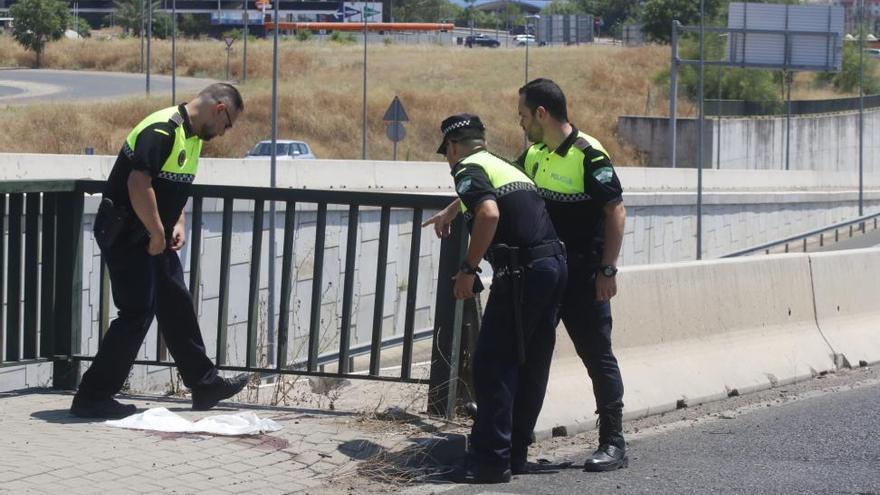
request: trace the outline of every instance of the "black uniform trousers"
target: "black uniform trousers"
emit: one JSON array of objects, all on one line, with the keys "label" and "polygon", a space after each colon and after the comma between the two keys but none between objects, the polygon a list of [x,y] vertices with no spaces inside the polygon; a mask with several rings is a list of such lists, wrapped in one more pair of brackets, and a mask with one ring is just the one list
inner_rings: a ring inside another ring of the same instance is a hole
[{"label": "black uniform trousers", "polygon": [[[596,301],[596,278],[599,264],[591,261],[589,256],[577,253],[568,253],[568,283],[560,312],[560,316],[580,358],[583,362],[591,379],[598,412],[600,414],[616,414],[622,410],[624,387],[617,360],[612,351],[611,335],[612,331],[612,318],[610,301]],[[611,439],[599,439],[623,448],[623,437]]]},{"label": "black uniform trousers", "polygon": [[169,248],[157,256],[149,256],[144,242],[134,246],[121,248],[113,247],[103,250],[110,278],[114,302],[118,310],[118,316],[111,324],[91,365],[82,378],[78,394],[91,399],[102,399],[110,397],[119,392],[125,381],[155,315],[158,321],[158,327],[186,386],[190,388],[208,385],[217,380],[217,369],[207,355],[190,294],[184,282],[182,267],[177,253]]},{"label": "black uniform trousers", "polygon": [[548,379],[550,362],[554,346],[558,307],[564,290],[567,274],[564,256],[558,255],[535,260],[527,265],[522,280],[522,323],[526,355],[525,363],[519,365],[514,330],[513,294],[509,276],[495,277],[483,316],[481,328],[473,358],[473,375],[478,410],[471,434],[472,452],[478,464],[489,467],[507,468],[512,456],[524,462],[528,446],[532,441],[534,428],[542,406]]}]

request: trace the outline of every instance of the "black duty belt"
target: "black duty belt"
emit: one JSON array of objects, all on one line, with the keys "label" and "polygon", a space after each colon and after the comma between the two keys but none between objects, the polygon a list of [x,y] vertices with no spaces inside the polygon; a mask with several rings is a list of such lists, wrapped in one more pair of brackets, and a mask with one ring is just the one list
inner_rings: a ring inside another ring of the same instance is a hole
[{"label": "black duty belt", "polygon": [[516,268],[527,265],[531,262],[539,259],[566,254],[565,245],[560,241],[556,240],[530,247],[521,247],[509,246],[505,244],[496,244],[490,247],[487,253],[487,258],[493,267],[493,270],[498,271],[499,268]]}]

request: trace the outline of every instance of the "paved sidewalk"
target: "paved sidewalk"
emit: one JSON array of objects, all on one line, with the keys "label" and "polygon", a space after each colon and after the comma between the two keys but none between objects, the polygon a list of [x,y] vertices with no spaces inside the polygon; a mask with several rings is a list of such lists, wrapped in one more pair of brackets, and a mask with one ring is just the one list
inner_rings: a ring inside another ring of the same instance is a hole
[{"label": "paved sidewalk", "polygon": [[162,406],[191,420],[246,409],[281,423],[283,430],[269,434],[239,437],[151,432],[116,428],[72,417],[68,412],[72,394],[40,389],[0,394],[0,493],[62,493],[66,495],[102,493],[251,493],[270,494],[293,493],[325,494],[384,493],[396,491],[406,482],[443,469],[435,464],[450,462],[463,450],[463,428],[423,415],[424,387],[366,382],[344,387],[338,397],[326,394],[307,397],[309,392],[298,390],[296,399],[303,407],[252,406],[224,403],[210,412],[192,412],[188,400],[146,396],[120,397],[123,402],[136,404],[140,410]]}]

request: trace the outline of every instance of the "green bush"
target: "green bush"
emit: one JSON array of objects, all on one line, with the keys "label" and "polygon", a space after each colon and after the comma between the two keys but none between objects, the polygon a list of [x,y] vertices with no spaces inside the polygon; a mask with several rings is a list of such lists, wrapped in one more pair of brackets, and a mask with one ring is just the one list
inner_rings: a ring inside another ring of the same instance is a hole
[{"label": "green bush", "polygon": [[210,27],[210,16],[201,14],[184,14],[179,16],[178,27],[180,32],[189,37],[196,38],[203,34],[207,33]]},{"label": "green bush", "polygon": [[83,38],[89,38],[91,35],[91,26],[88,21],[81,17],[77,17],[75,18],[71,17],[69,22],[68,29],[75,31]]},{"label": "green bush", "polygon": [[[724,99],[766,102],[773,105],[781,101],[781,86],[779,76],[782,72],[764,69],[704,66],[704,99]],[[678,83],[680,89],[687,98],[693,101],[697,101],[699,89],[699,68],[692,65],[679,65]],[[719,37],[707,37],[704,51],[705,60],[723,60],[726,47],[726,41]],[[699,56],[699,43],[692,39],[682,39],[680,43],[680,57],[684,59],[697,60]],[[654,83],[668,91],[670,82],[670,69],[666,68],[654,76]]]},{"label": "green bush", "polygon": [[[858,92],[860,75],[858,42],[846,42],[844,48],[842,70],[836,73],[825,72],[816,74],[815,79],[816,84],[820,86],[831,86],[838,92]],[[863,57],[864,67],[864,94],[880,94],[880,80],[877,76],[878,66],[878,60],[866,53]]]},{"label": "green bush", "polygon": [[330,36],[330,41],[341,44],[346,45],[350,44],[354,44],[356,41],[355,37],[353,33],[345,33],[337,31],[333,31]]},{"label": "green bush", "polygon": [[312,39],[312,32],[309,30],[298,30],[296,34],[296,39],[299,41],[307,41],[311,39]]}]

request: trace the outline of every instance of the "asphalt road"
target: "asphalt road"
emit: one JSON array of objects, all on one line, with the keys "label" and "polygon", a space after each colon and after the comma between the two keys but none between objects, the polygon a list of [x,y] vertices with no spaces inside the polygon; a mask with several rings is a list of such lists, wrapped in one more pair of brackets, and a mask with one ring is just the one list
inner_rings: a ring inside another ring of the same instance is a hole
[{"label": "asphalt road", "polygon": [[[0,106],[39,103],[52,101],[57,102],[77,100],[97,100],[146,95],[145,75],[139,74],[60,70],[6,69],[0,71]],[[186,98],[213,81],[206,79],[178,77],[176,82],[178,99]],[[151,96],[167,95],[170,102],[171,92],[171,77],[151,75]]]},{"label": "asphalt road", "polygon": [[[794,386],[807,389],[791,397],[789,390],[766,391],[762,397],[778,397],[763,401],[745,400],[748,404],[732,410],[719,409],[716,402],[714,412],[668,423],[655,419],[658,424],[637,433],[629,432],[631,467],[612,473],[585,473],[579,468],[588,450],[580,445],[591,443],[589,439],[557,439],[539,455],[550,461],[537,473],[515,477],[509,485],[427,485],[408,489],[406,493],[418,494],[439,493],[461,495],[553,494],[847,494],[880,495],[880,372],[865,369],[852,372],[856,382],[829,390],[812,390],[823,382]],[[854,379],[843,377],[843,383]]]}]

